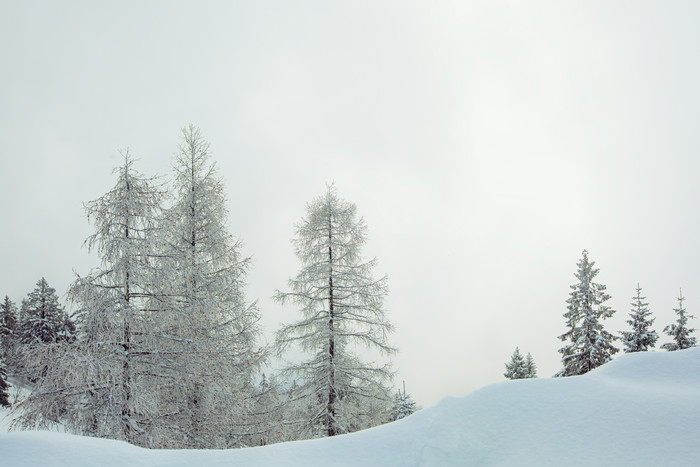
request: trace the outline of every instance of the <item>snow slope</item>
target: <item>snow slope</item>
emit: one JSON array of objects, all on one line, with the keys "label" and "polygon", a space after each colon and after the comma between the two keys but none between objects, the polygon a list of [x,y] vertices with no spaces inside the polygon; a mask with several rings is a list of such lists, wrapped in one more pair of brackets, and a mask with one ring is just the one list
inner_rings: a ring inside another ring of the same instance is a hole
[{"label": "snow slope", "polygon": [[566,378],[507,381],[489,386],[462,398],[449,398],[406,419],[369,430],[339,437],[228,451],[161,451],[141,449],[121,442],[45,432],[20,432],[0,435],[1,464],[11,466],[56,465],[75,466],[184,466],[188,465],[213,466],[350,466],[537,465],[612,465],[616,466],[663,465],[700,465],[700,347],[678,352],[653,352],[625,355],[584,376]]}]

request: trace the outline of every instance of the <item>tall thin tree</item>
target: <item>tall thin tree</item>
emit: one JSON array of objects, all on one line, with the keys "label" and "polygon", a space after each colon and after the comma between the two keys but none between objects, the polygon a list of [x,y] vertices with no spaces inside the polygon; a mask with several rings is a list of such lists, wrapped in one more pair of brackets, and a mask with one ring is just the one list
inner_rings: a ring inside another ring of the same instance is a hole
[{"label": "tall thin tree", "polygon": [[[299,378],[298,396],[307,400],[310,411],[302,425],[306,432],[302,437],[322,435],[332,436],[363,427],[361,404],[372,399],[391,402],[385,384],[393,375],[388,365],[379,366],[362,362],[354,352],[353,345],[360,344],[390,355],[396,350],[388,344],[388,335],[393,329],[384,312],[383,299],[387,293],[386,276],[377,279],[371,274],[377,260],[363,261],[360,250],[366,241],[366,225],[362,218],[357,218],[355,205],[339,198],[334,185],[329,185],[324,195],[317,198],[307,205],[306,215],[296,227],[296,236],[293,241],[296,254],[302,265],[301,270],[289,283],[290,292],[277,291],[275,298],[282,303],[291,303],[298,306],[303,319],[284,326],[278,331],[276,340],[277,350],[280,355],[296,343],[304,351],[312,353],[310,359],[289,365],[285,371]],[[314,432],[316,426],[322,427],[322,433]]]},{"label": "tall thin tree", "polygon": [[180,376],[178,384],[161,387],[161,404],[172,411],[180,429],[172,434],[178,445],[196,448],[241,446],[245,443],[244,423],[247,401],[253,390],[253,376],[259,370],[264,354],[263,349],[257,344],[259,313],[255,302],[249,303],[245,297],[246,276],[251,260],[241,255],[241,244],[228,232],[226,199],[222,179],[211,156],[209,145],[196,127],[190,125],[182,130],[182,141],[175,156],[173,185],[174,201],[163,217],[163,262],[170,278],[164,282],[163,300],[156,315],[163,322],[164,336],[168,343],[171,361]]},{"label": "tall thin tree", "polygon": [[50,371],[38,383],[27,401],[20,425],[41,427],[58,420],[71,432],[95,436],[115,438],[143,445],[150,445],[151,430],[159,421],[146,375],[153,373],[153,350],[145,306],[151,293],[154,269],[153,262],[155,221],[160,211],[161,196],[153,179],[144,177],[133,168],[133,159],[128,150],[122,153],[124,163],[115,169],[117,181],[114,187],[100,198],[85,204],[86,217],[95,224],[95,232],[84,241],[90,251],[96,247],[102,266],[84,277],[78,276],[70,288],[69,296],[76,307],[80,327],[76,345],[50,348],[43,359],[50,362]]}]

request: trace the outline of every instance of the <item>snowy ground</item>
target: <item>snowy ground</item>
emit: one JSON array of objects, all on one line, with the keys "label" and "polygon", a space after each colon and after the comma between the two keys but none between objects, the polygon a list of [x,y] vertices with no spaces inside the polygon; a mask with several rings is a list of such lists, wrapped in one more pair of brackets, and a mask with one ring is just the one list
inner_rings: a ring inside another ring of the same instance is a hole
[{"label": "snowy ground", "polygon": [[462,398],[449,398],[406,419],[369,430],[335,438],[287,443],[263,447],[225,451],[161,451],[141,449],[121,442],[45,432],[0,433],[0,451],[3,465],[14,466],[54,465],[69,466],[181,466],[190,465],[223,466],[330,466],[502,465],[506,466],[587,465],[635,466],[646,465],[698,465],[700,452],[700,348],[677,352],[654,352],[625,355],[587,375],[567,378],[509,381],[489,386]]}]

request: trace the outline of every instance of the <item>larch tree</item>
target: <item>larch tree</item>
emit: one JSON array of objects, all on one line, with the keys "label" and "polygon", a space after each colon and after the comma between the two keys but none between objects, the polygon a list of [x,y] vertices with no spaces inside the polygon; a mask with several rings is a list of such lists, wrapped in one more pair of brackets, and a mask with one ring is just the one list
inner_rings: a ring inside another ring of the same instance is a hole
[{"label": "larch tree", "polygon": [[599,273],[599,269],[594,268],[595,262],[589,260],[587,251],[583,250],[581,260],[577,263],[578,269],[575,275],[578,280],[576,284],[572,285],[567,310],[564,316],[567,320],[568,331],[558,338],[568,343],[558,351],[562,354],[563,369],[554,376],[568,376],[584,374],[597,367],[609,361],[618,350],[613,344],[615,337],[604,329],[601,320],[612,316],[615,311],[604,304],[610,297],[605,291],[607,286],[593,282],[595,276]]},{"label": "larch tree", "polygon": [[697,338],[691,335],[696,330],[693,328],[687,328],[688,320],[695,317],[692,315],[688,315],[683,303],[685,299],[682,294],[682,289],[677,299],[679,304],[677,309],[672,310],[678,315],[677,324],[672,324],[665,327],[663,332],[673,338],[673,342],[664,344],[660,347],[669,351],[683,350],[697,345]]},{"label": "larch tree", "polygon": [[182,140],[174,159],[173,200],[163,219],[163,262],[169,278],[163,282],[162,300],[155,306],[170,357],[169,366],[176,368],[180,379],[174,385],[170,380],[159,389],[160,404],[172,413],[178,429],[169,434],[175,446],[197,448],[224,448],[245,445],[248,405],[254,391],[253,376],[259,369],[264,357],[263,349],[257,345],[259,315],[256,304],[247,302],[245,295],[246,277],[250,260],[241,256],[241,244],[228,233],[228,213],[222,180],[211,157],[209,146],[196,127],[190,125],[182,130]]},{"label": "larch tree", "polygon": [[331,436],[371,426],[380,422],[370,419],[371,412],[378,413],[377,408],[387,406],[387,413],[391,407],[391,398],[385,385],[392,377],[390,366],[363,362],[355,352],[358,344],[386,355],[394,353],[395,349],[388,344],[388,335],[393,329],[384,312],[383,301],[387,293],[387,276],[376,279],[372,272],[377,260],[364,261],[360,251],[366,240],[366,225],[362,218],[357,219],[356,205],[339,198],[333,185],[329,185],[325,194],[313,200],[306,208],[307,214],[296,227],[296,236],[293,240],[296,255],[301,263],[301,269],[295,277],[289,280],[289,292],[276,291],[276,301],[297,305],[302,319],[283,326],[276,334],[276,350],[281,355],[293,345],[310,355],[306,360],[288,365],[284,371],[300,382],[295,388],[295,399],[299,398],[307,401],[308,412],[300,424],[300,437]]},{"label": "larch tree", "polygon": [[528,372],[526,366],[525,360],[520,352],[517,346],[513,353],[509,362],[505,364],[506,368],[506,372],[504,374],[505,377],[512,380],[517,379],[523,379],[528,377]]},{"label": "larch tree", "polygon": [[641,296],[641,287],[637,283],[636,294],[633,298],[632,309],[630,315],[631,319],[626,321],[631,327],[632,331],[622,331],[622,342],[624,345],[624,351],[627,353],[646,351],[654,347],[659,336],[651,327],[654,321],[649,310],[649,304],[644,301],[646,297]]},{"label": "larch tree", "polygon": [[71,432],[86,435],[119,439],[146,446],[151,446],[160,421],[153,401],[151,375],[157,374],[158,362],[154,362],[154,349],[147,307],[155,275],[154,244],[156,220],[160,210],[161,197],[154,180],[143,176],[133,168],[133,159],[127,150],[123,154],[123,164],[114,170],[117,180],[115,186],[100,198],[84,204],[88,219],[94,223],[95,233],[85,240],[88,250],[96,249],[102,266],[83,277],[78,276],[70,288],[69,297],[77,309],[79,331],[75,344],[50,348],[41,355],[49,368],[45,377],[40,379],[24,405],[24,412],[18,424],[24,427],[43,427],[59,421]]}]

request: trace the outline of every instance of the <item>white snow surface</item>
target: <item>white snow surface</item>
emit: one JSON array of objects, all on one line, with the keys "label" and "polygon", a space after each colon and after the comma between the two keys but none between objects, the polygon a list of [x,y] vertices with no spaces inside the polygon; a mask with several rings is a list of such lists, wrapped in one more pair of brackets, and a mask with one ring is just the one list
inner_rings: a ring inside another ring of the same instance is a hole
[{"label": "white snow surface", "polygon": [[124,442],[75,436],[52,432],[19,432],[0,435],[0,463],[5,466],[191,466],[402,466],[497,465],[501,466],[596,465],[626,466],[657,465],[698,465],[700,452],[700,347],[674,352],[649,352],[624,355],[587,375],[566,378],[507,381],[482,388],[465,397],[446,399],[403,420],[364,431],[332,438],[278,444],[270,446],[230,450],[151,450],[134,447]]}]

